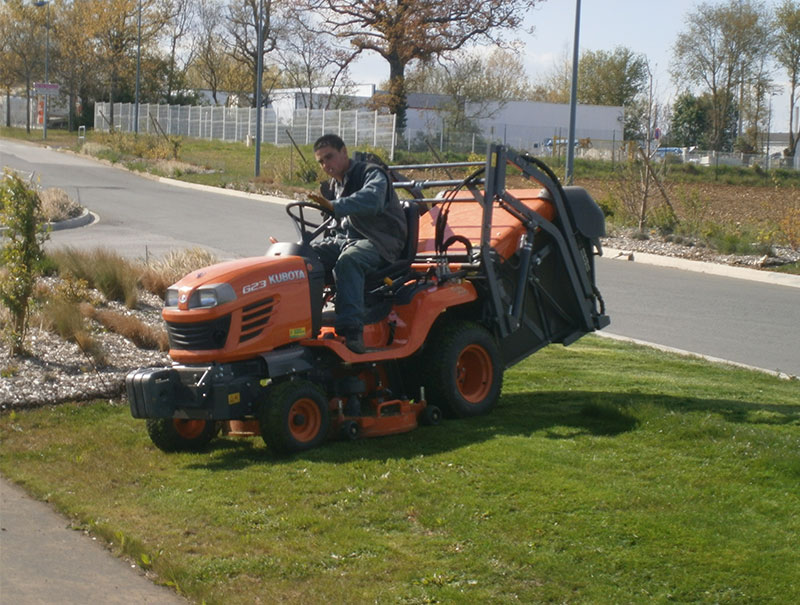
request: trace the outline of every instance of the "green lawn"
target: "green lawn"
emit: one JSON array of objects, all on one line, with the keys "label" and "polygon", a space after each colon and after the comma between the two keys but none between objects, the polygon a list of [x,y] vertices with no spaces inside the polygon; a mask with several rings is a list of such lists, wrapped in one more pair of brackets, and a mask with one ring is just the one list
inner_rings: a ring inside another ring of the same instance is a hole
[{"label": "green lawn", "polygon": [[363,603],[635,603],[639,602],[786,603],[800,602],[800,382],[667,354],[628,344],[588,336],[568,349],[552,345],[507,372],[503,396],[492,416],[421,428],[409,434],[354,442],[334,441],[306,454],[282,459],[271,456],[261,440],[218,439],[207,453],[168,455],[154,448],[146,435],[143,421],[132,420],[126,406],[99,402],[4,414],[0,418],[0,471],[73,517],[77,526],[90,528],[195,601],[213,603]]}]

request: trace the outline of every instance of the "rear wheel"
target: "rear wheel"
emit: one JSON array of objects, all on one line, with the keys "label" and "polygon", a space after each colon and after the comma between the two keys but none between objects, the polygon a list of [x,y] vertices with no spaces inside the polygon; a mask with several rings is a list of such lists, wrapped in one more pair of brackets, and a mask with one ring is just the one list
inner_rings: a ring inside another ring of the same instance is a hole
[{"label": "rear wheel", "polygon": [[445,326],[435,335],[425,353],[424,380],[427,402],[440,406],[447,415],[458,417],[468,417],[489,413],[499,397],[502,384],[502,365],[498,347],[490,332],[478,324],[460,321]]},{"label": "rear wheel", "polygon": [[259,417],[260,430],[266,444],[274,453],[285,454],[311,449],[319,445],[326,439],[330,425],[330,411],[325,397],[313,382],[302,380],[285,382],[274,386],[261,410]]},{"label": "rear wheel", "polygon": [[208,420],[198,419],[156,418],[147,420],[146,425],[149,436],[155,445],[163,451],[168,452],[190,451],[194,452],[203,450],[218,433],[218,428],[216,422]]}]

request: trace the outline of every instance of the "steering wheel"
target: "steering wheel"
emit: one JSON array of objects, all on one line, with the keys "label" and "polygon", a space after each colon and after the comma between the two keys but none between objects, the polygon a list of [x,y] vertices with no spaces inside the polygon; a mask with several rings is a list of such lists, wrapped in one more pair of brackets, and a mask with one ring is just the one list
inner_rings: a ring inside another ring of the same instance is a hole
[{"label": "steering wheel", "polygon": [[[309,244],[313,241],[322,233],[331,227],[333,222],[336,220],[333,212],[316,204],[304,201],[292,202],[286,205],[286,212],[293,221],[303,243]],[[320,213],[321,217],[307,217],[306,210],[313,210]]]}]

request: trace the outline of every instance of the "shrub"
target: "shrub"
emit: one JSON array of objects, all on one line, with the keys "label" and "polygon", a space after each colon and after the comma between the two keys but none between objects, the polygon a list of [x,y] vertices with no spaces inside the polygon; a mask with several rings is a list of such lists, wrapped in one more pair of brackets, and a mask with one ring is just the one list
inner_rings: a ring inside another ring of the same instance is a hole
[{"label": "shrub", "polygon": [[765,255],[774,257],[774,253],[771,246],[767,243],[760,242],[757,238],[750,233],[739,228],[734,228],[717,225],[710,227],[706,235],[706,240],[709,247],[723,254]]},{"label": "shrub", "polygon": [[60,221],[79,216],[82,210],[81,206],[69,197],[65,190],[58,188],[48,188],[41,192],[40,197],[43,215],[49,221]]},{"label": "shrub", "polygon": [[110,310],[98,310],[88,305],[84,305],[81,310],[86,316],[95,320],[111,331],[123,336],[140,348],[164,351],[169,350],[167,331],[149,326],[135,317]]},{"label": "shrub", "polygon": [[43,306],[40,313],[42,327],[58,335],[65,340],[75,343],[87,357],[91,359],[94,365],[103,366],[107,364],[106,354],[100,343],[91,333],[85,322],[83,308],[92,306],[87,303],[80,303],[60,297],[57,293],[53,293]]},{"label": "shrub", "polygon": [[143,288],[163,298],[167,288],[192,271],[218,262],[215,256],[207,250],[200,248],[193,248],[186,250],[171,251],[159,261],[143,266],[140,271],[140,280]]},{"label": "shrub", "polygon": [[110,300],[121,302],[130,308],[135,307],[138,301],[138,273],[132,263],[109,249],[100,248],[87,252],[69,248],[64,248],[52,252],[50,256],[59,268],[59,273],[64,277],[70,275],[77,280],[84,280],[89,287],[98,289]]},{"label": "shrub", "polygon": [[800,207],[786,209],[780,221],[780,229],[789,246],[795,250],[800,249]]},{"label": "shrub", "polygon": [[0,251],[0,260],[4,266],[4,270],[0,276],[0,300],[9,310],[12,317],[8,327],[12,355],[22,354],[24,349],[24,338],[27,327],[30,304],[35,280],[40,271],[40,266],[44,255],[43,246],[48,234],[43,228],[44,221],[39,196],[35,189],[16,175],[6,171],[0,186],[0,222],[6,226],[5,240]]}]

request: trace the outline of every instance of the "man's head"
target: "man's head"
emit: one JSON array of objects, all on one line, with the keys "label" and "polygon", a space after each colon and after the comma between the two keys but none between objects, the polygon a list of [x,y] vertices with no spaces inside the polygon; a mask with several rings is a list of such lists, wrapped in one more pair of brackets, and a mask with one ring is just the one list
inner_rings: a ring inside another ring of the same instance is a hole
[{"label": "man's head", "polygon": [[332,134],[325,134],[315,141],[313,148],[316,159],[328,175],[339,181],[341,181],[349,168],[350,162],[346,146],[344,142],[338,135]]}]

